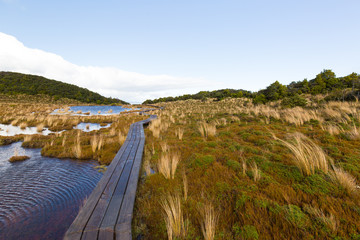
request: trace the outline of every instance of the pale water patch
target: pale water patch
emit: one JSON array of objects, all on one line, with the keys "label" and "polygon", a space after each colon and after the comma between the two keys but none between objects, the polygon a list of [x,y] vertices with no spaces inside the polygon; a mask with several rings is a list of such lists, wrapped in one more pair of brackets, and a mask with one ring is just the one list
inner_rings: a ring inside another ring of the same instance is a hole
[{"label": "pale water patch", "polygon": [[79,123],[78,125],[73,128],[75,129],[79,129],[85,132],[89,132],[95,130],[99,130],[103,128],[107,128],[111,126],[111,124],[110,123],[104,126],[102,126],[98,123]]},{"label": "pale water patch", "polygon": [[55,132],[50,131],[49,129],[45,128],[40,132],[38,132],[36,127],[27,127],[23,129],[22,129],[18,126],[7,125],[5,124],[0,124],[0,136],[13,136],[21,134],[27,135],[38,134],[47,135]]}]

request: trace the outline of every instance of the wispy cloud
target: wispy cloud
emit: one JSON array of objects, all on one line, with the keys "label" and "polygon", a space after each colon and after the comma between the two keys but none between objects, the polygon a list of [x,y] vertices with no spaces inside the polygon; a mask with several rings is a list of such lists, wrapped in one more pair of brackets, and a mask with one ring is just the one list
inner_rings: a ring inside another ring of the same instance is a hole
[{"label": "wispy cloud", "polygon": [[67,61],[58,55],[37,49],[32,49],[25,46],[14,37],[0,32],[0,71],[10,71],[40,75],[49,78],[73,84],[90,89],[106,96],[116,97],[131,102],[142,102],[143,100],[168,96],[173,96],[188,93],[193,93],[208,87],[210,83],[198,78],[184,78],[165,75],[149,75],[121,70],[116,68],[88,66],[78,66]]}]

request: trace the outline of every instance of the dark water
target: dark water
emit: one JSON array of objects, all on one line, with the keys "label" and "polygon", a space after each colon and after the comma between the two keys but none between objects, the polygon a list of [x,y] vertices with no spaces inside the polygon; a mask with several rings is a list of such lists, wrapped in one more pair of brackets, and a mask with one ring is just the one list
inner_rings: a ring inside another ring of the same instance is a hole
[{"label": "dark water", "polygon": [[[6,146],[0,147],[0,239],[61,239],[79,211],[79,206],[83,204],[85,198],[89,195],[103,175],[92,167],[98,165],[94,162],[89,162],[70,160],[62,160],[51,158],[42,157],[40,153],[40,149],[25,149],[21,148],[21,142]],[[26,155],[32,158],[22,162],[11,163],[7,161],[13,154],[16,148],[20,155]]]}]

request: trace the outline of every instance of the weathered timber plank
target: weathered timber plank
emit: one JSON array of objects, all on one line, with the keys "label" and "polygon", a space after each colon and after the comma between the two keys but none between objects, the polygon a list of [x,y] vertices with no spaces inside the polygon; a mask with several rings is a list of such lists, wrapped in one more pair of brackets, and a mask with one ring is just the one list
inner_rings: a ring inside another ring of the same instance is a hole
[{"label": "weathered timber plank", "polygon": [[65,240],[69,239],[74,240],[82,238],[80,233],[84,230],[86,224],[94,209],[101,195],[103,189],[112,175],[114,170],[118,163],[117,159],[120,159],[120,157],[127,148],[127,147],[133,138],[134,137],[132,133],[134,126],[130,126],[127,138],[118,153],[114,159],[115,161],[111,163],[104,175],[99,182],[89,197],[85,205],[76,218],[66,233],[64,238]]},{"label": "weathered timber plank", "polygon": [[[121,156],[118,164],[114,170],[114,172],[103,190],[103,192],[86,226],[84,232],[87,232],[96,229],[98,230],[107,210],[109,202],[113,196],[116,186],[119,180],[124,168],[126,161],[131,153],[131,149],[136,143],[138,138],[137,134],[132,134],[133,137],[126,149]],[[85,235],[82,239],[87,239]],[[135,129],[132,130],[135,131]]]},{"label": "weathered timber plank", "polygon": [[128,159],[126,163],[126,166],[122,175],[119,181],[116,189],[110,203],[106,214],[101,225],[99,235],[99,239],[109,239],[111,234],[113,236],[115,231],[114,229],[122,204],[124,195],[128,185],[128,181],[131,174],[136,153],[139,145],[140,139],[140,130],[141,126],[137,123],[137,129],[136,131],[138,136],[138,140],[135,145],[132,149]]},{"label": "weathered timber plank", "polygon": [[[120,212],[115,228],[116,235],[116,239],[126,240],[127,239],[131,240],[131,225],[133,214],[133,210],[135,199],[138,181],[140,171],[143,152],[144,147],[145,143],[145,139],[143,136],[140,141],[140,144],[136,155],[134,164],[128,184],[128,185]],[[143,128],[142,131],[143,133]]]},{"label": "weathered timber plank", "polygon": [[[143,126],[147,124],[151,121],[156,118],[156,115],[151,115],[148,119],[137,122],[131,125],[126,139],[123,145],[109,166],[106,172],[93,191],[84,207],[80,212],[67,232],[64,239],[84,239],[88,240],[95,239],[131,239],[131,226],[132,216],[141,164],[145,140],[145,136]],[[143,115],[150,115],[145,113]]]}]

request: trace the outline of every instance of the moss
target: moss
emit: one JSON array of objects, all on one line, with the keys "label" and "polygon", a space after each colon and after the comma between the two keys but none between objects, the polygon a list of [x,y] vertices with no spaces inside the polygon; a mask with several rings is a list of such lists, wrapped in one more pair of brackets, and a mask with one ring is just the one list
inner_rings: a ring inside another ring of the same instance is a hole
[{"label": "moss", "polygon": [[333,184],[329,181],[324,179],[325,176],[322,174],[312,174],[312,175],[305,177],[304,178],[300,183],[297,183],[293,185],[294,189],[299,189],[309,194],[326,194],[333,193],[336,189]]},{"label": "moss", "polygon": [[241,164],[239,162],[229,159],[231,160],[227,160],[226,165],[232,169],[237,172],[240,171],[241,167]]},{"label": "moss", "polygon": [[307,216],[301,209],[301,208],[295,205],[288,205],[283,207],[285,215],[285,218],[293,225],[299,228],[305,228],[308,224],[309,220]]},{"label": "moss", "polygon": [[200,167],[206,168],[215,161],[215,157],[211,155],[199,155],[196,157],[194,162],[195,166]]},{"label": "moss", "polygon": [[253,240],[257,240],[259,239],[259,235],[257,230],[255,226],[251,225],[245,225],[241,227],[236,223],[233,227],[232,229],[234,233],[235,237],[235,239]]}]

